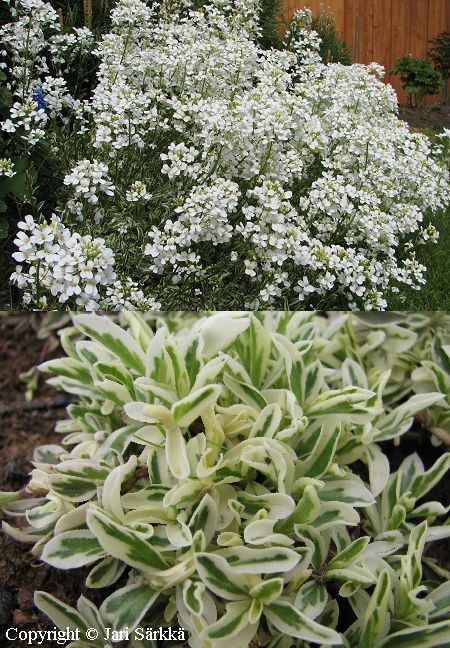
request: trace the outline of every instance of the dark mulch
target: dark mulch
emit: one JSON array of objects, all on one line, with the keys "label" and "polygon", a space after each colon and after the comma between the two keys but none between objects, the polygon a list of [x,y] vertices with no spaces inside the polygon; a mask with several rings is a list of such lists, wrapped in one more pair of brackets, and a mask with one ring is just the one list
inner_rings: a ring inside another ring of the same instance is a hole
[{"label": "dark mulch", "polygon": [[[34,446],[51,443],[60,443],[62,436],[53,432],[56,421],[65,417],[66,398],[47,387],[41,377],[32,402],[24,401],[26,387],[19,377],[20,373],[27,371],[34,365],[49,358],[49,346],[46,341],[38,340],[34,330],[28,325],[30,315],[0,317],[0,490],[9,491],[18,490],[28,482],[28,472],[32,469],[31,460]],[[0,532],[0,647],[7,648],[11,645],[3,633],[12,625],[24,630],[52,628],[53,624],[33,606],[33,594],[35,590],[45,590],[73,605],[82,592],[94,601],[96,592],[84,588],[84,581],[89,569],[67,573],[50,567],[40,562],[28,553],[29,545],[17,542]],[[24,648],[28,645],[17,640],[13,643],[14,648]]]},{"label": "dark mulch", "polygon": [[[19,378],[19,374],[28,370],[35,364],[55,355],[48,342],[37,339],[35,331],[30,325],[31,318],[38,319],[30,314],[0,317],[0,490],[18,490],[28,482],[28,472],[32,467],[30,462],[34,446],[49,443],[60,443],[61,437],[53,431],[56,421],[65,417],[66,398],[50,388],[40,379],[32,401],[25,402],[25,385]],[[27,552],[29,547],[0,533],[0,648],[26,648],[27,642],[15,641],[13,645],[5,638],[4,631],[12,625],[28,630],[52,628],[53,624],[33,607],[33,592],[42,588],[74,606],[81,592],[98,605],[112,590],[101,591],[85,589],[84,581],[89,569],[80,569],[69,572],[60,571],[41,563]],[[416,426],[397,449],[390,442],[383,447],[389,458],[393,471],[397,468],[402,459],[413,451],[418,452],[428,468],[443,451],[430,445],[428,432]],[[450,568],[450,542],[444,541],[427,546],[428,554],[438,559],[441,565]],[[433,490],[429,496],[447,504],[450,490],[450,475]]]},{"label": "dark mulch", "polygon": [[439,129],[450,128],[450,105],[435,104],[427,106],[415,108],[411,108],[406,106],[401,106],[399,115],[401,119],[407,122],[410,127],[420,129],[441,130]]}]

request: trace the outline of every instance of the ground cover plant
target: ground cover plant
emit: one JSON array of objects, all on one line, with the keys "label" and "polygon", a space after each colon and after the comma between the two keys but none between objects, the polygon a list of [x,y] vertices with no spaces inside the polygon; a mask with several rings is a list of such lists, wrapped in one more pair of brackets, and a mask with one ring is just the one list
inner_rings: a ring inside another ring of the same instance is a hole
[{"label": "ground cover plant", "polygon": [[[396,115],[397,102],[393,90],[380,82],[381,67],[323,65],[309,12],[298,12],[290,26],[283,49],[265,49],[262,42],[258,0],[196,2],[167,0],[153,4],[132,0],[120,0],[112,6],[109,31],[96,37],[87,27],[68,27],[49,3],[38,0],[18,0],[12,4],[12,20],[2,28],[6,70],[12,83],[13,105],[3,123],[3,174],[21,176],[23,192],[14,198],[20,218],[12,281],[23,293],[24,303],[46,309],[66,304],[76,308],[215,308],[300,307],[386,309],[388,295],[409,285],[419,290],[425,282],[425,265],[417,261],[416,250],[438,238],[432,214],[448,204],[448,172],[439,147],[420,134],[412,134]],[[25,169],[15,162],[26,159]]]},{"label": "ground cover plant", "polygon": [[[2,507],[14,518],[24,518],[24,524],[4,523],[4,530],[15,539],[31,543],[34,555],[60,570],[92,566],[86,582],[94,591],[110,586],[110,593],[98,608],[81,596],[76,610],[48,593],[36,592],[35,602],[60,628],[79,628],[82,637],[70,647],[109,646],[105,628],[130,631],[130,647],[155,646],[132,636],[134,628],[166,626],[186,628],[193,647],[297,646],[326,645],[371,648],[448,645],[450,638],[450,573],[426,554],[430,543],[450,536],[446,504],[426,497],[450,467],[450,454],[443,452],[427,471],[416,453],[404,457],[399,469],[391,472],[384,450],[388,443],[400,444],[417,417],[429,430],[436,442],[447,441],[450,430],[450,318],[444,313],[376,316],[302,313],[213,314],[140,315],[127,312],[116,325],[108,316],[77,315],[61,337],[67,357],[41,365],[53,386],[77,398],[56,428],[63,434],[62,443],[37,447],[30,482],[24,491],[0,494]],[[98,642],[84,640],[86,627],[98,628]]]}]

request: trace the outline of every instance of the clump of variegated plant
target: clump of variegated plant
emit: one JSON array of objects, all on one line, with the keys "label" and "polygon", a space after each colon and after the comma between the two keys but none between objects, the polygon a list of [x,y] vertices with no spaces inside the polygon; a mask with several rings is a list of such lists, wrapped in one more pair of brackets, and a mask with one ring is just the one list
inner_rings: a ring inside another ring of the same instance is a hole
[{"label": "clump of variegated plant", "polygon": [[[26,500],[21,493],[1,495],[1,503],[13,515],[26,515],[28,527],[3,526],[12,537],[34,544],[32,552],[50,565],[66,570],[92,564],[86,583],[90,588],[117,586],[98,609],[83,596],[76,610],[45,592],[36,593],[35,602],[60,628],[79,627],[81,639],[70,646],[104,648],[107,627],[116,630],[179,625],[187,630],[190,646],[207,648],[265,646],[281,648],[334,645],[350,648],[394,648],[450,645],[450,574],[423,553],[426,543],[450,536],[446,507],[425,497],[450,466],[450,455],[446,453],[427,471],[416,453],[408,456],[393,474],[379,442],[399,439],[410,430],[415,416],[426,411],[433,427],[449,425],[449,318],[443,315],[384,316],[381,320],[339,313],[327,317],[312,313],[220,314],[195,318],[192,314],[157,320],[126,312],[118,325],[107,317],[79,314],[61,335],[67,358],[46,362],[41,369],[55,375],[49,382],[78,398],[56,429],[65,434],[62,444],[37,448]],[[97,627],[100,639],[91,642],[85,638],[86,627]],[[156,645],[130,635],[130,646]]]}]

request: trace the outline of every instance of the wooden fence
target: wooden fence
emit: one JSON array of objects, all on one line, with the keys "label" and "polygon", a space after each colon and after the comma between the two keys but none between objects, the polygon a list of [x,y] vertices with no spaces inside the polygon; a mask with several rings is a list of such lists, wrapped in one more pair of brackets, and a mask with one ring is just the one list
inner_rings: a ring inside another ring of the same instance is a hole
[{"label": "wooden fence", "polygon": [[[294,10],[309,7],[316,15],[321,6],[330,7],[333,11],[337,25],[347,42],[354,49],[356,62],[367,64],[375,60],[386,68],[386,80],[394,86],[398,93],[401,102],[406,102],[406,95],[403,91],[398,77],[388,74],[399,56],[410,53],[423,58],[430,46],[428,41],[443,31],[450,31],[450,0],[284,0],[285,17],[290,17]],[[432,101],[438,101],[440,96],[435,96]]]}]

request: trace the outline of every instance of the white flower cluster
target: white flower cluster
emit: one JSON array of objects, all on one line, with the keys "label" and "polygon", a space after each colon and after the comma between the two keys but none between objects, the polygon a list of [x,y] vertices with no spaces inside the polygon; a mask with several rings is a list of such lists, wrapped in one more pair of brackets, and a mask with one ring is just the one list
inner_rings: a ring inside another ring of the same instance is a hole
[{"label": "white flower cluster", "polygon": [[152,199],[152,195],[148,192],[147,187],[143,182],[139,181],[135,181],[130,188],[126,193],[126,201],[133,203],[145,203]]},{"label": "white flower cluster", "polygon": [[[414,134],[396,117],[397,101],[393,89],[379,81],[384,71],[377,65],[322,65],[318,52],[320,44],[307,11],[298,12],[287,36],[286,51],[264,50],[257,43],[260,1],[211,0],[196,12],[190,0],[165,0],[151,7],[140,0],[119,0],[111,12],[112,28],[94,48],[99,61],[97,82],[89,100],[71,102],[64,83],[47,78],[47,68],[29,87],[43,94],[35,103],[28,93],[16,103],[5,128],[13,131],[15,123],[42,131],[54,113],[72,109],[77,144],[69,151],[63,126],[58,146],[64,150],[64,183],[74,191],[57,208],[70,225],[86,219],[117,253],[119,232],[134,232],[127,241],[126,266],[115,267],[120,280],[131,274],[144,294],[150,287],[163,300],[165,279],[176,284],[188,275],[192,292],[199,289],[194,280],[203,277],[218,260],[232,259],[231,269],[243,277],[243,302],[248,306],[314,306],[327,300],[359,309],[387,308],[386,295],[406,284],[418,289],[423,285],[425,268],[416,261],[416,247],[437,238],[428,216],[449,203],[448,169],[425,136]],[[4,31],[19,60],[24,55],[14,36],[25,29],[27,13],[22,9],[19,27],[5,26]],[[41,0],[31,0],[41,31],[55,18],[51,10],[43,12]],[[101,193],[101,214],[90,207],[98,202]],[[75,36],[88,42],[88,33]]]},{"label": "white flower cluster", "polygon": [[157,302],[154,298],[146,297],[136,282],[129,278],[124,282],[116,281],[112,286],[107,288],[106,293],[106,299],[104,303],[103,308],[109,309],[114,311],[123,310],[156,311],[161,309],[161,304]]},{"label": "white flower cluster", "polygon": [[14,171],[14,164],[11,159],[7,158],[0,158],[0,176],[2,175],[9,178],[13,177],[16,173],[16,171]]},{"label": "white flower cluster", "polygon": [[97,193],[98,191],[110,196],[114,196],[115,187],[110,181],[108,174],[108,166],[96,160],[91,161],[87,160],[83,160],[74,167],[71,173],[64,178],[64,184],[73,187],[77,197],[86,199],[90,204],[97,204],[99,199]]},{"label": "white flower cluster", "polygon": [[233,213],[237,206],[240,193],[236,183],[219,178],[210,186],[202,186],[195,187],[182,206],[176,208],[175,213],[179,216],[176,221],[167,221],[162,232],[155,227],[149,235],[153,242],[145,248],[145,255],[152,257],[151,270],[156,273],[160,273],[164,270],[167,263],[180,273],[190,273],[201,270],[201,260],[192,250],[193,245],[200,242],[211,242],[214,246],[228,242],[232,239],[233,228],[228,221],[228,215]]},{"label": "white flower cluster", "polygon": [[7,133],[13,134],[20,130],[22,139],[32,145],[36,144],[45,137],[45,131],[44,127],[47,122],[48,118],[44,109],[39,107],[36,102],[27,98],[24,102],[15,101],[10,111],[10,117],[3,122],[1,126],[2,130]]},{"label": "white flower cluster", "polygon": [[24,298],[25,304],[36,300],[39,307],[46,306],[46,299],[40,299],[41,290],[45,289],[62,304],[66,302],[74,296],[78,306],[91,310],[98,309],[99,287],[112,284],[116,278],[114,271],[114,256],[112,250],[106,247],[103,240],[70,232],[61,222],[57,216],[53,216],[50,223],[36,223],[32,216],[27,216],[24,221],[19,223],[19,231],[15,243],[20,250],[12,255],[16,261],[23,265],[17,266],[12,278],[25,293]]},{"label": "white flower cluster", "polygon": [[50,307],[46,293],[57,299],[60,305],[72,301],[79,307],[89,311],[97,310],[101,308],[120,310],[124,308],[131,310],[145,308],[156,310],[161,306],[153,299],[145,297],[129,277],[123,284],[117,278],[114,268],[114,255],[111,249],[106,246],[104,240],[87,235],[83,236],[77,233],[73,233],[64,226],[58,216],[53,215],[50,222],[37,223],[30,214],[18,224],[19,230],[15,243],[19,250],[12,255],[19,264],[11,278],[24,292],[24,303],[43,308]]}]

